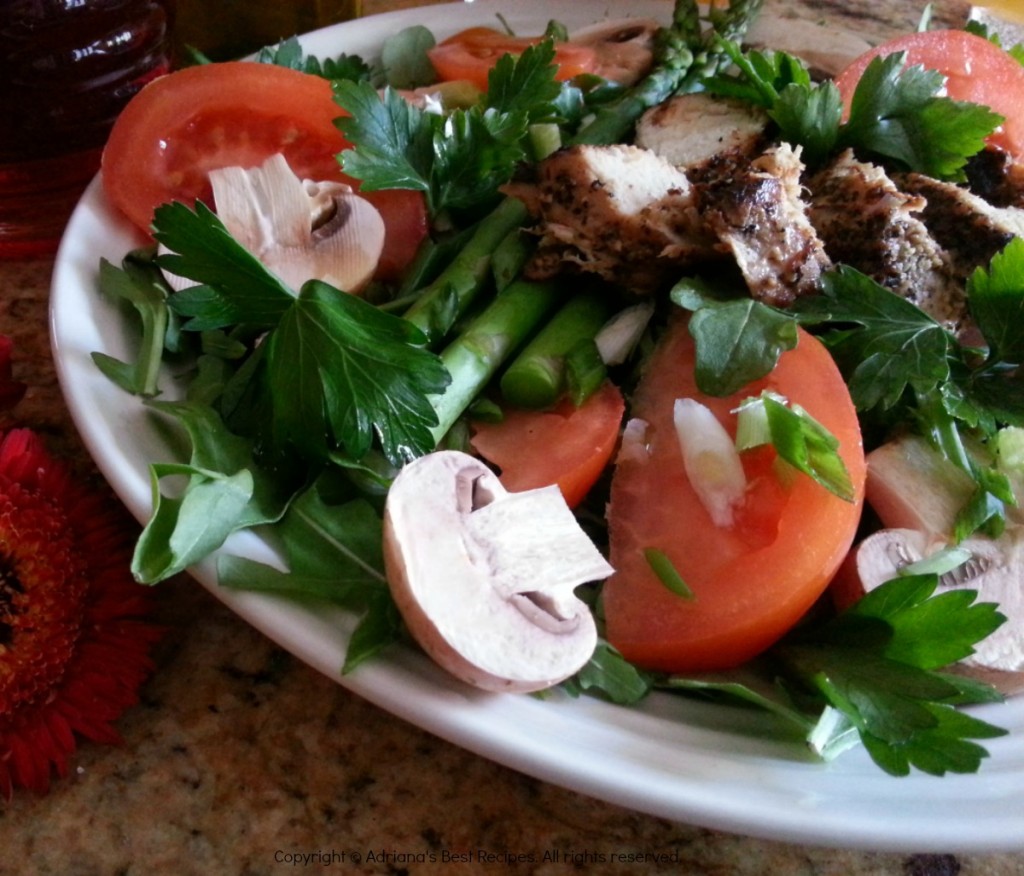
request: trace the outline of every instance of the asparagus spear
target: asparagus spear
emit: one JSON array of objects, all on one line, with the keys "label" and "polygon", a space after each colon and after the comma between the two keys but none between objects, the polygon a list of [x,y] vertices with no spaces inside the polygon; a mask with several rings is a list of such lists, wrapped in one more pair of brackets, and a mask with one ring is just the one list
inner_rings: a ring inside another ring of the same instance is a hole
[{"label": "asparagus spear", "polygon": [[440,441],[473,400],[490,381],[504,362],[544,321],[564,298],[559,285],[548,281],[541,283],[516,280],[503,291],[441,352],[440,356],[452,379],[447,389],[432,400],[439,422],[431,431],[436,440]]},{"label": "asparagus spear", "polygon": [[570,298],[512,362],[501,377],[500,386],[504,399],[513,405],[532,408],[543,408],[554,404],[566,389],[566,359],[583,340],[592,340],[611,315],[612,309],[607,299],[588,293],[581,293]]},{"label": "asparagus spear", "polygon": [[[705,77],[718,72],[729,60],[726,54],[714,48],[716,33],[731,40],[739,39],[760,10],[763,0],[734,0],[726,9],[711,9],[707,15],[712,28],[704,34],[697,0],[677,0],[671,25],[659,32],[655,66],[649,74],[617,100],[598,110],[593,119],[571,139],[569,143],[599,145],[619,142],[631,131],[640,114],[681,90],[685,91]],[[525,206],[515,198],[505,198],[493,212],[481,220],[468,244],[435,281],[425,287],[406,316],[426,333],[430,341],[437,342],[477,297],[486,280],[492,254],[500,241],[525,222],[528,216]]]},{"label": "asparagus spear", "polygon": [[760,11],[763,0],[735,0],[723,9],[712,7],[707,15],[712,28],[706,33],[702,32],[700,13],[695,0],[679,0],[675,5],[672,24],[657,34],[654,68],[645,78],[616,101],[599,109],[590,123],[578,132],[571,142],[581,144],[600,145],[622,141],[631,131],[635,123],[646,110],[661,103],[674,94],[691,90],[696,83],[719,72],[730,60],[725,53],[715,48],[716,35],[732,40],[739,40]]}]

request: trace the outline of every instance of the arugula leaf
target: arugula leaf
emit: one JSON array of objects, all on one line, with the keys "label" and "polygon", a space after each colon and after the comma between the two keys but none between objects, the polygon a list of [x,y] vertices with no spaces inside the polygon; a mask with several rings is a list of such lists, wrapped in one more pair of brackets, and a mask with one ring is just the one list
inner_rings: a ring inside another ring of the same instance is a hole
[{"label": "arugula leaf", "polygon": [[[175,418],[184,428],[191,442],[191,457],[188,463],[154,463],[150,467],[154,504],[154,510],[137,543],[131,564],[132,574],[142,583],[154,583],[166,579],[196,563],[221,546],[232,532],[278,519],[284,511],[288,498],[276,478],[263,471],[254,461],[248,441],[230,433],[211,407],[188,402],[151,402],[149,407]],[[186,487],[177,498],[161,494],[160,483],[165,477],[186,477]]]},{"label": "arugula leaf", "polygon": [[325,503],[318,485],[314,484],[295,498],[273,532],[273,539],[284,559],[286,571],[245,557],[226,555],[218,559],[218,581],[221,586],[232,589],[273,594],[305,602],[333,604],[362,615],[348,642],[343,671],[348,672],[398,639],[402,628],[401,620],[390,596],[383,567],[381,520],[369,503],[358,498],[336,506]]},{"label": "arugula leaf", "polygon": [[119,268],[105,259],[100,261],[99,287],[102,294],[115,301],[127,303],[133,307],[141,322],[141,344],[134,363],[130,364],[99,352],[92,353],[92,360],[105,376],[126,391],[141,396],[154,396],[160,393],[157,380],[170,328],[171,316],[167,307],[168,289],[151,264],[130,253]]},{"label": "arugula leaf", "polygon": [[273,413],[269,437],[278,448],[293,447],[312,459],[325,459],[333,448],[328,444],[332,439],[357,461],[369,451],[374,432],[380,439],[385,457],[398,466],[434,448],[435,442],[430,430],[439,420],[428,396],[442,392],[451,378],[438,356],[423,347],[424,335],[407,320],[385,313],[357,296],[349,295],[318,281],[308,281],[266,340],[266,384]]},{"label": "arugula leaf", "polygon": [[580,693],[598,691],[602,693],[612,702],[625,705],[637,703],[649,693],[653,685],[653,676],[649,673],[639,669],[626,661],[616,649],[604,640],[599,640],[594,652],[587,664],[572,678],[563,683],[563,688],[574,696]]}]

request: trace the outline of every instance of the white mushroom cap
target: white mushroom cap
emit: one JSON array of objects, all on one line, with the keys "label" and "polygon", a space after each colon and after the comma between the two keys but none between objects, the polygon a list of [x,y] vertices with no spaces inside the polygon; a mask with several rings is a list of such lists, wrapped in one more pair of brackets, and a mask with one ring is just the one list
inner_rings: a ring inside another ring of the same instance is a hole
[{"label": "white mushroom cap", "polygon": [[573,592],[578,585],[610,576],[613,570],[578,525],[557,486],[510,494],[490,469],[473,456],[457,451],[439,451],[419,458],[402,469],[390,488],[384,514],[384,554],[388,580],[396,603],[413,637],[439,665],[469,684],[491,691],[528,692],[551,687],[575,673],[590,659],[597,642],[596,626],[588,607]]},{"label": "white mushroom cap", "polygon": [[209,175],[218,216],[232,236],[292,288],[297,290],[308,279],[318,279],[349,292],[359,291],[371,278],[383,249],[385,230],[383,220],[376,208],[342,183],[301,180],[294,174],[283,155],[275,153],[257,168],[229,167],[211,171]]},{"label": "white mushroom cap", "polygon": [[[343,183],[301,180],[293,173],[283,155],[277,153],[255,168],[228,167],[212,170],[209,174],[217,215],[233,238],[255,256],[293,290],[298,290],[307,280],[318,279],[346,292],[359,292],[371,279],[383,250],[385,231],[383,219],[375,207]],[[168,284],[177,291],[193,286],[195,282],[164,271]]]}]

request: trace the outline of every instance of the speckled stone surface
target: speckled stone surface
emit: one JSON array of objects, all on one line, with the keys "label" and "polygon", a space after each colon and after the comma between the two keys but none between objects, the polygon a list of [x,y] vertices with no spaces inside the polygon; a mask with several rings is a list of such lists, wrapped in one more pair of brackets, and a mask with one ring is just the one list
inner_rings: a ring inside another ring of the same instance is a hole
[{"label": "speckled stone surface", "polygon": [[[42,799],[22,794],[0,808],[0,876],[106,876],[110,874],[274,874],[318,872],[413,874],[503,872],[548,874],[665,872],[741,876],[1013,876],[1024,873],[1024,855],[963,855],[880,854],[797,846],[727,834],[635,813],[520,775],[435,738],[370,705],[277,648],[184,576],[157,588],[158,614],[168,631],[156,652],[156,671],[143,690],[141,704],[127,712],[117,726],[125,740],[119,748],[83,744],[67,778]],[[16,375],[31,387],[16,420],[43,433],[53,451],[69,458],[85,476],[96,476],[64,410],[49,352],[47,306],[51,261],[0,262],[0,331],[15,339]],[[917,5],[835,1],[805,4],[814,14],[837,13],[869,35],[915,24]],[[594,857],[615,852],[667,853],[676,860],[663,866],[593,864]],[[497,857],[494,864],[443,862],[481,848]],[[378,0],[366,4],[368,11],[415,4]],[[961,4],[937,3],[936,15],[954,17]],[[545,851],[560,850],[562,861],[543,863]],[[532,856],[535,862],[511,863],[516,855]]]}]

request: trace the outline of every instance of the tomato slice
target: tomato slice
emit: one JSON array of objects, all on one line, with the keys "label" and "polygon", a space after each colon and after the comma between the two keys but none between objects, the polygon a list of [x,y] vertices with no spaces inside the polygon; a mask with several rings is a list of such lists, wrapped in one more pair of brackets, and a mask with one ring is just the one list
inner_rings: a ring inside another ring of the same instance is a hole
[{"label": "tomato slice", "polygon": [[578,408],[566,399],[550,411],[512,409],[497,423],[474,422],[471,444],[480,455],[499,469],[501,483],[510,491],[522,491],[557,484],[570,507],[578,505],[594,485],[609,462],[616,446],[624,410],[624,400],[620,391],[611,382],[607,382]]},{"label": "tomato slice", "polygon": [[[633,398],[631,415],[649,424],[641,441],[624,440],[613,472],[608,515],[611,565],[617,570],[602,589],[608,639],[628,659],[651,669],[683,673],[732,668],[763,652],[797,622],[824,591],[852,543],[862,510],[865,466],[857,415],[844,382],[828,351],[813,336],[801,331],[797,348],[784,353],[772,374],[728,398],[707,397],[697,389],[693,375],[695,351],[685,320],[679,318],[654,353]],[[716,526],[686,475],[673,422],[673,405],[677,398],[693,398],[708,406],[732,434],[738,402],[769,388],[804,408],[839,439],[841,453],[856,490],[856,502],[843,501],[803,474],[781,480],[771,447],[742,456],[749,486],[744,505],[732,526]],[[659,549],[668,557],[694,595],[692,601],[671,591],[655,574],[644,554],[647,548]]]},{"label": "tomato slice", "polygon": [[[191,204],[198,199],[213,206],[208,174],[213,169],[229,166],[254,167],[276,152],[283,153],[294,172],[307,179],[343,181],[357,188],[359,182],[343,175],[335,155],[350,146],[333,122],[342,112],[333,99],[330,84],[324,79],[274,65],[238,61],[183,68],[151,82],[131,100],[116,121],[102,155],[102,180],[107,197],[138,227],[148,232],[156,206],[175,200]],[[388,280],[408,264],[427,231],[426,207],[419,192],[394,190],[370,198],[381,212],[386,226],[385,249],[377,276]]]},{"label": "tomato slice", "polygon": [[938,71],[946,76],[946,93],[953,99],[985,105],[1004,116],[1004,124],[989,137],[990,144],[1002,148],[1018,158],[1024,159],[1024,67],[1006,52],[986,39],[962,30],[936,30],[900,36],[876,46],[853,61],[835,80],[848,109],[856,86],[871,60],[899,52],[907,52],[907,63]]},{"label": "tomato slice", "polygon": [[[542,41],[542,36],[520,38],[512,37],[495,29],[484,27],[473,27],[458,33],[429,50],[428,55],[440,79],[444,81],[467,80],[483,91],[487,90],[489,72],[500,58],[507,54],[518,56],[528,47]],[[597,67],[597,56],[595,50],[589,47],[561,41],[555,43],[555,62],[559,68],[555,78],[562,82],[581,74],[594,72]]]}]

